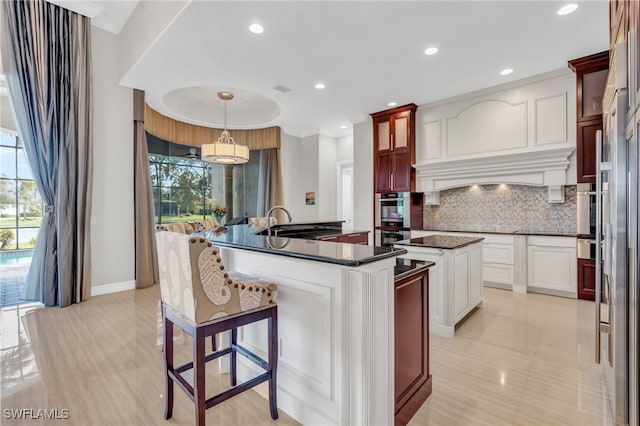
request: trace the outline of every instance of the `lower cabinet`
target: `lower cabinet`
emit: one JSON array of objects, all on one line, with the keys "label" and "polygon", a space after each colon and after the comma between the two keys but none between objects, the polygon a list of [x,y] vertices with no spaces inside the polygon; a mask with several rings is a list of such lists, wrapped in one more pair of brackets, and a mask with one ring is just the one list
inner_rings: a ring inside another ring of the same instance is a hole
[{"label": "lower cabinet", "polygon": [[527,291],[536,291],[575,298],[577,297],[577,270],[576,239],[571,237],[529,236],[527,240]]},{"label": "lower cabinet", "polygon": [[595,301],[595,287],[596,265],[595,260],[587,259],[578,259],[577,262],[578,266],[577,275],[577,280],[578,284],[577,289],[579,299]]},{"label": "lower cabinet", "polygon": [[[501,234],[489,234],[411,230],[411,237],[415,238],[432,235],[476,236],[485,238],[482,243],[482,266],[484,286],[502,288],[521,292],[532,291],[580,299],[594,300],[595,264],[593,260],[577,259],[576,241],[575,237]],[[436,267],[432,269],[432,278],[437,272],[437,261],[431,258],[427,260],[436,261]],[[432,320],[439,314],[434,312],[432,304]],[[464,299],[457,300],[456,304],[464,305]],[[432,289],[438,286],[432,281]]]},{"label": "lower cabinet", "polygon": [[429,289],[429,308],[430,332],[442,337],[453,338],[455,333],[455,324],[463,318],[477,306],[481,306],[483,302],[482,281],[482,246],[479,242],[456,249],[445,249],[400,245],[394,247],[405,249],[409,252],[401,257],[434,262],[434,266],[429,269],[430,280]]},{"label": "lower cabinet", "polygon": [[429,296],[428,271],[424,271],[395,282],[394,287],[395,319],[395,425],[405,425],[417,411],[431,393],[432,389],[431,377],[429,367]]}]

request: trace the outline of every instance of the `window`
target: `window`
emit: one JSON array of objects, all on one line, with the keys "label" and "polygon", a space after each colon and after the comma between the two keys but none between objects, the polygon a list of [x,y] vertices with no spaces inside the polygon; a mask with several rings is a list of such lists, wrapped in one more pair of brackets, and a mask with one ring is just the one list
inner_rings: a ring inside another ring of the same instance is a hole
[{"label": "window", "polygon": [[30,249],[34,247],[43,212],[42,202],[37,189],[20,140],[16,134],[0,129],[0,250],[11,250]]},{"label": "window", "polygon": [[229,212],[223,220],[228,221],[235,216],[257,216],[258,179],[260,151],[251,151],[249,163],[241,165],[226,165],[209,163],[200,160],[199,149],[166,142],[148,133],[147,140],[149,148],[149,167],[154,196],[154,206],[156,223],[180,222],[211,218],[212,205],[220,205],[228,208]]}]

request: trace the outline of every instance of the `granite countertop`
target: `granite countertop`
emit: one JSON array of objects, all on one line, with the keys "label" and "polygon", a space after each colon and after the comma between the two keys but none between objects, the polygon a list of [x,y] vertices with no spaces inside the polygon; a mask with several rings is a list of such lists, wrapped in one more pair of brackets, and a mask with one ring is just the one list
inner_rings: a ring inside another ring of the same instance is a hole
[{"label": "granite countertop", "polygon": [[446,232],[475,233],[490,234],[521,235],[550,236],[556,236],[577,237],[577,232],[571,232],[555,229],[540,229],[534,230],[512,229],[496,229],[486,228],[482,229],[478,228],[454,229],[437,228],[424,228],[423,231]]},{"label": "granite countertop", "polygon": [[396,260],[396,265],[394,268],[394,280],[397,281],[405,278],[414,274],[422,272],[435,265],[435,262],[428,261],[424,261],[398,257]]},{"label": "granite countertop", "polygon": [[415,246],[428,248],[451,249],[457,249],[476,243],[480,242],[485,238],[478,237],[448,236],[444,235],[432,235],[413,239],[399,241],[394,244],[401,245]]},{"label": "granite countertop", "polygon": [[391,247],[379,247],[315,240],[280,237],[269,237],[265,235],[255,235],[255,232],[259,232],[261,228],[251,228],[246,225],[227,226],[223,232],[205,232],[194,234],[210,239],[216,246],[242,249],[310,260],[349,266],[356,266],[408,253],[403,249],[395,249]]}]

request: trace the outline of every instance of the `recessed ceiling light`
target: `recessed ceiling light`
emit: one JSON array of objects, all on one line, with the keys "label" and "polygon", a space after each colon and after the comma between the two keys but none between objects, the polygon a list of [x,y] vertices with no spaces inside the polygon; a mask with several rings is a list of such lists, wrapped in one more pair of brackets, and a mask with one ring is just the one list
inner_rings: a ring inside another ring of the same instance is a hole
[{"label": "recessed ceiling light", "polygon": [[510,68],[505,68],[507,69],[503,69],[500,73],[500,75],[505,76],[510,74],[514,72],[514,70]]},{"label": "recessed ceiling light", "polygon": [[389,102],[387,105],[391,107],[396,106],[397,104],[397,102]]},{"label": "recessed ceiling light", "polygon": [[255,23],[249,26],[249,30],[253,33],[256,34],[260,34],[264,32],[264,28],[259,24]]},{"label": "recessed ceiling light", "polygon": [[424,52],[425,55],[433,55],[438,52],[438,48],[434,47],[428,47]]},{"label": "recessed ceiling light", "polygon": [[575,11],[578,7],[578,5],[574,3],[570,4],[568,4],[560,8],[557,13],[559,15],[566,15],[571,13]]},{"label": "recessed ceiling light", "polygon": [[315,88],[320,90],[325,88],[326,87],[325,84],[321,83],[318,83],[314,85]]},{"label": "recessed ceiling light", "polygon": [[342,129],[346,129],[350,126],[346,125],[341,125],[340,128]]}]

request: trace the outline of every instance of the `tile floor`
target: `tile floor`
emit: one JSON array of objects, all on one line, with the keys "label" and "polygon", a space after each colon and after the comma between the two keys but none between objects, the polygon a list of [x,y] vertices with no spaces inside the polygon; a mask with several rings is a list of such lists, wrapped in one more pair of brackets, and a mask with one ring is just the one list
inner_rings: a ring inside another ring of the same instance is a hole
[{"label": "tile floor", "polygon": [[[87,302],[62,309],[22,305],[2,308],[0,320],[1,386],[0,412],[2,425],[193,425],[193,407],[184,393],[176,389],[174,416],[168,423],[163,418],[163,386],[158,293],[157,287],[95,297]],[[610,425],[610,415],[601,368],[593,363],[593,303],[531,293],[524,295],[485,287],[485,307],[476,311],[459,327],[454,339],[431,337],[431,369],[433,376],[433,393],[411,421],[412,425]],[[207,411],[207,425],[242,425],[273,424],[269,416],[267,401],[253,391],[249,391]],[[4,417],[4,408],[53,408],[69,410],[67,420],[9,420]],[[208,370],[208,394],[227,386],[227,378]],[[189,337],[176,335],[176,350],[186,360],[190,352]],[[277,424],[298,424],[281,411]]]}]

